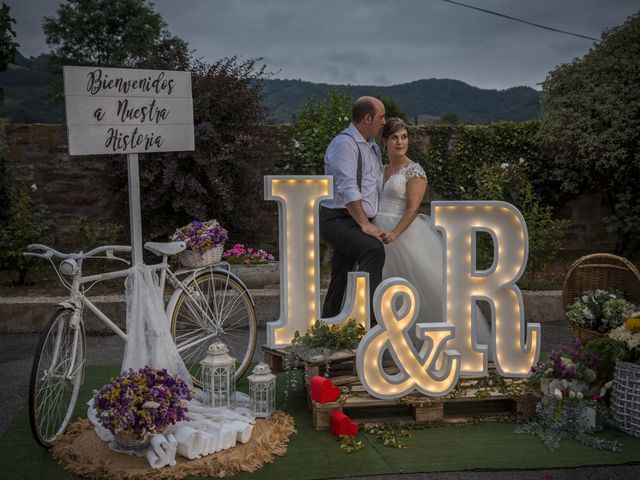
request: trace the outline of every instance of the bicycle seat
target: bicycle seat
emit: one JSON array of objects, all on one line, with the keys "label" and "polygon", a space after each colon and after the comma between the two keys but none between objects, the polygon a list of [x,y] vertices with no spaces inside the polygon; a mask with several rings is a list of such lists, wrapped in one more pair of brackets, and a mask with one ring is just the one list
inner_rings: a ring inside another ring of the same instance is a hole
[{"label": "bicycle seat", "polygon": [[146,242],[144,245],[145,248],[159,256],[171,256],[186,250],[186,244],[183,240],[179,242],[169,242],[165,243],[157,242]]}]

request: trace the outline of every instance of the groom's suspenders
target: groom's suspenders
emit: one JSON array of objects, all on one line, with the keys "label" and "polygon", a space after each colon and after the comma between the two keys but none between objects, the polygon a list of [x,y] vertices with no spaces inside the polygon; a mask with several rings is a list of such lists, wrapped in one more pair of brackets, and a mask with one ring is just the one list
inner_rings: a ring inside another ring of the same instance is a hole
[{"label": "groom's suspenders", "polygon": [[342,132],[338,135],[345,135],[351,137],[355,142],[358,153],[358,157],[357,172],[356,177],[358,190],[361,191],[363,162],[362,155],[358,143],[352,135],[346,132]]}]

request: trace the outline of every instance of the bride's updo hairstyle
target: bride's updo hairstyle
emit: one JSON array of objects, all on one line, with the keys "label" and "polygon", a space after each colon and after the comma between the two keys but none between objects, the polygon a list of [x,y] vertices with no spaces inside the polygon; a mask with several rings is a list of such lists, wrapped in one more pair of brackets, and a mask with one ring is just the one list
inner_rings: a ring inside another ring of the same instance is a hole
[{"label": "bride's updo hairstyle", "polygon": [[393,117],[386,120],[386,123],[383,128],[381,133],[381,137],[384,141],[388,140],[390,136],[399,131],[403,129],[408,130],[407,125],[404,120],[396,117]]}]

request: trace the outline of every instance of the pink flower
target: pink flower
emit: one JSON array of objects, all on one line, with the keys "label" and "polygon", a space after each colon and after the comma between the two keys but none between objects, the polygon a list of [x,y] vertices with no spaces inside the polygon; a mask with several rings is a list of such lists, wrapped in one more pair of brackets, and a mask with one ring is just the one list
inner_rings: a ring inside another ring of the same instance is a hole
[{"label": "pink flower", "polygon": [[244,262],[246,264],[251,264],[251,260],[249,259],[245,259]]}]

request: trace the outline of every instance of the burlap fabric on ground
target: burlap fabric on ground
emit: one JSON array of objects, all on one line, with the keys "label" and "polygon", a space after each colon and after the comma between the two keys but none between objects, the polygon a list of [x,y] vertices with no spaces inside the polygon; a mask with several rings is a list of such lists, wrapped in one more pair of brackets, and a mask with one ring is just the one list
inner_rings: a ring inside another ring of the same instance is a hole
[{"label": "burlap fabric on ground", "polygon": [[72,423],[66,434],[55,443],[52,449],[53,456],[69,471],[77,475],[98,479],[166,479],[175,480],[190,476],[204,476],[223,477],[235,474],[241,471],[255,471],[266,463],[272,462],[275,455],[285,455],[290,435],[295,432],[295,425],[292,417],[282,412],[275,412],[269,419],[256,421],[250,442],[246,444],[239,444],[234,448],[194,460],[189,460],[177,454],[177,465],[155,470],[150,467],[145,457],[128,456],[113,452],[107,445],[98,438],[88,420],[80,420]]}]

